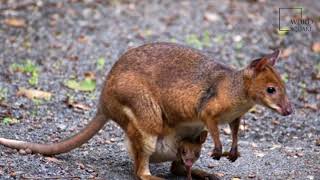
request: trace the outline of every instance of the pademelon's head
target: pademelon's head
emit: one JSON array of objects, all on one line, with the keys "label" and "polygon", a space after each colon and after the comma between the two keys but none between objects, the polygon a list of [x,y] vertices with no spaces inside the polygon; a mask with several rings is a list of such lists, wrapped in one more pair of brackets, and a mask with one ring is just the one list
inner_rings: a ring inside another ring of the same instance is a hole
[{"label": "pademelon's head", "polygon": [[246,79],[245,83],[248,95],[255,103],[260,104],[269,108],[275,111],[284,116],[290,115],[293,111],[292,107],[287,95],[285,85],[279,74],[275,69],[274,66],[277,61],[279,57],[280,51],[276,50],[271,54],[269,54],[261,58],[253,60],[248,67],[246,67],[244,71],[245,73],[245,79]]}]

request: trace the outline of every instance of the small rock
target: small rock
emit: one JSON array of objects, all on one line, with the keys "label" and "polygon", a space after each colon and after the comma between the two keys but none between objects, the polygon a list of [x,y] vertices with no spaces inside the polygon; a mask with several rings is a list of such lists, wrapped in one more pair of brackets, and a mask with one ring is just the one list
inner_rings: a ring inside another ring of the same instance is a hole
[{"label": "small rock", "polygon": [[316,140],[315,144],[316,146],[320,146],[320,138]]},{"label": "small rock", "polygon": [[302,157],[304,154],[301,152],[299,152],[295,154],[299,157]]},{"label": "small rock", "polygon": [[27,154],[27,153],[24,149],[20,149],[19,152],[19,153],[23,155]]},{"label": "small rock", "polygon": [[233,41],[236,42],[240,42],[242,39],[243,38],[239,35],[235,35],[237,36],[233,36]]},{"label": "small rock", "polygon": [[57,128],[60,130],[64,130],[68,127],[64,124],[57,124]]},{"label": "small rock", "polygon": [[215,13],[207,12],[204,14],[204,18],[209,21],[212,22],[218,21],[219,19],[219,15]]},{"label": "small rock", "polygon": [[224,134],[229,135],[231,134],[231,132],[230,128],[226,127],[227,128],[223,128],[223,130]]},{"label": "small rock", "polygon": [[215,167],[213,163],[210,163],[210,165],[209,163],[207,167],[210,168],[210,169]]},{"label": "small rock", "polygon": [[215,175],[217,175],[219,177],[223,177],[225,175],[222,173],[215,173]]},{"label": "small rock", "polygon": [[240,177],[234,177],[230,180],[240,180]]},{"label": "small rock", "polygon": [[251,173],[248,175],[248,178],[255,178],[257,176],[255,174]]}]

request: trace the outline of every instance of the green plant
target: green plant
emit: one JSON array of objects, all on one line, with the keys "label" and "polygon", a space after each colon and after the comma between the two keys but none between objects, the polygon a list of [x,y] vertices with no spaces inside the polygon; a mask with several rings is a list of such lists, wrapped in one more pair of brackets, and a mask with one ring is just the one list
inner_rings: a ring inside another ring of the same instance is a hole
[{"label": "green plant", "polygon": [[96,87],[96,81],[92,79],[87,78],[85,79],[84,80],[79,82],[79,81],[74,80],[74,79],[66,81],[64,84],[66,86],[71,89],[82,91],[94,91]]},{"label": "green plant", "polygon": [[3,118],[2,122],[4,125],[8,125],[18,123],[19,121],[17,119],[9,117],[4,117],[6,118]]},{"label": "green plant", "polygon": [[4,88],[0,87],[0,101],[5,100],[7,96],[7,92],[8,92],[7,88]]},{"label": "green plant", "polygon": [[39,75],[38,70],[38,69],[37,65],[32,62],[31,60],[27,59],[26,61],[20,64],[14,63],[10,65],[11,72],[12,71],[17,71],[28,74],[31,76],[28,81],[29,83],[29,84],[34,86],[38,84]]},{"label": "green plant", "polygon": [[202,49],[204,47],[209,47],[211,46],[211,42],[210,35],[209,31],[205,31],[200,39],[200,37],[199,37],[195,34],[191,34],[186,37],[185,42],[189,45],[199,49]]},{"label": "green plant", "polygon": [[105,59],[103,57],[99,57],[101,58],[98,58],[97,62],[96,65],[97,63],[97,68],[98,70],[102,70],[104,67],[105,63]]}]

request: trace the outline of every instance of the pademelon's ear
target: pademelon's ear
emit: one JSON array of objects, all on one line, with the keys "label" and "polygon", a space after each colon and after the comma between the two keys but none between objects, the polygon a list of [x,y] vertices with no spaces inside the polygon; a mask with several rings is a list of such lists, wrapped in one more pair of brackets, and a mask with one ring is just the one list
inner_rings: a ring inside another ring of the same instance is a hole
[{"label": "pademelon's ear", "polygon": [[198,143],[203,144],[206,140],[208,133],[208,131],[202,131],[198,137],[197,139]]},{"label": "pademelon's ear", "polygon": [[253,60],[250,64],[249,66],[250,68],[255,70],[256,71],[261,71],[267,64],[273,66],[274,66],[278,59],[280,55],[280,50],[276,49],[273,53],[269,54],[266,55],[261,58]]}]

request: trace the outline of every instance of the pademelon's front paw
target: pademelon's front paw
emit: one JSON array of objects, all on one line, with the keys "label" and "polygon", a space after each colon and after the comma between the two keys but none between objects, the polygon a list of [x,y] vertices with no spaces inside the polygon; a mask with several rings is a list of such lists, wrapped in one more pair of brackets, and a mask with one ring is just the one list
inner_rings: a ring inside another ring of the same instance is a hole
[{"label": "pademelon's front paw", "polygon": [[227,158],[232,162],[235,162],[236,161],[239,156],[240,158],[240,154],[237,149],[238,148],[232,148],[229,153]]},{"label": "pademelon's front paw", "polygon": [[222,155],[222,148],[214,148],[213,152],[211,156],[212,158],[216,160],[220,160],[220,159]]}]

